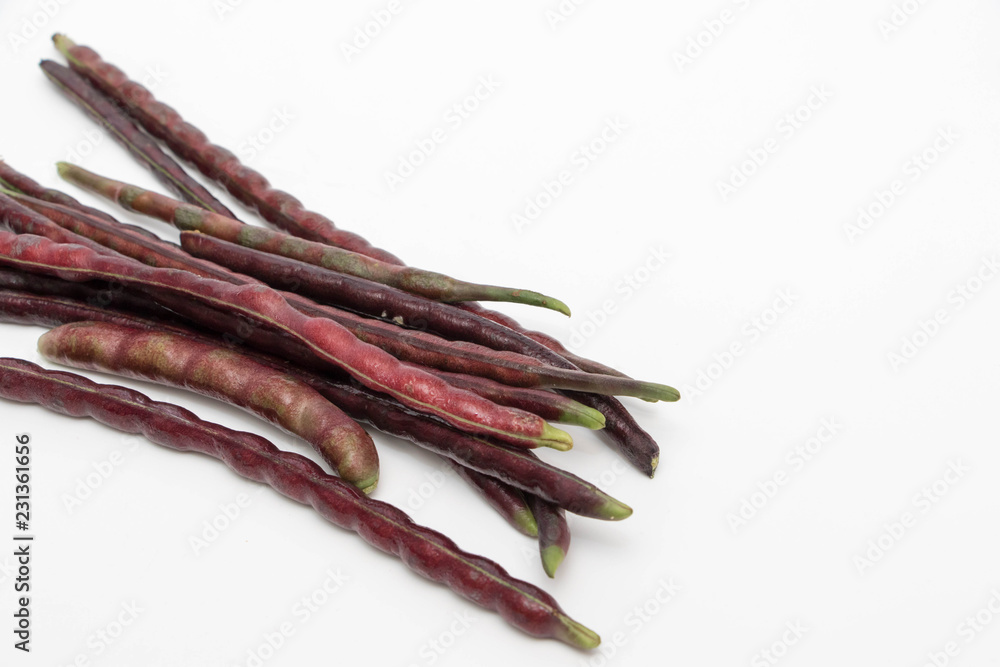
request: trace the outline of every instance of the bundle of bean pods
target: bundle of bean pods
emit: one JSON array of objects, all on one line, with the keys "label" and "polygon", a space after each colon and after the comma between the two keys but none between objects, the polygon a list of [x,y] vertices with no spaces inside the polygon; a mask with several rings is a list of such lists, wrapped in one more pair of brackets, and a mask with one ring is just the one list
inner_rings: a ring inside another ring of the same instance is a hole
[{"label": "bundle of bean pods", "polygon": [[[37,345],[43,358],[59,364],[180,387],[241,407],[310,443],[335,476],[304,456],[281,451],[261,437],[206,422],[179,406],[156,402],[135,391],[10,358],[0,360],[0,396],[74,416],[86,416],[174,449],[199,451],[224,461],[235,473],[266,484],[402,560],[416,572],[497,613],[522,631],[588,649],[599,645],[597,634],[567,616],[547,592],[513,577],[491,560],[464,552],[445,536],[416,524],[400,510],[370,497],[379,479],[378,453],[362,422],[439,454],[514,528],[538,539],[543,569],[552,577],[568,551],[570,536],[564,512],[611,521],[627,518],[633,510],[574,474],[543,462],[529,450],[541,446],[568,451],[573,439],[550,421],[600,430],[621,455],[651,478],[658,462],[658,447],[614,396],[634,396],[650,401],[676,401],[680,395],[669,386],[638,380],[570,352],[557,341],[477,303],[506,300],[570,313],[562,301],[528,290],[476,284],[404,265],[397,257],[342,229],[269,183],[87,47],[56,34],[53,41],[70,66],[44,60],[40,67],[61,92],[96,120],[180,200],[61,163],[57,166],[61,178],[130,210],[172,224],[180,230],[180,246],[44,186],[0,160],[0,321],[49,326]],[[162,144],[278,229],[244,224],[161,148]]]}]

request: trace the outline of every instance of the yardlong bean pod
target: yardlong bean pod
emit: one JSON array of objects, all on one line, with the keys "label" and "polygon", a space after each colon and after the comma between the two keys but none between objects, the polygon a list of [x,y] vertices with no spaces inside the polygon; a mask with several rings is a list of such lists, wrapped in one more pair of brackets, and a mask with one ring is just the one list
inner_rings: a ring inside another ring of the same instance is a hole
[{"label": "yardlong bean pod", "polygon": [[59,175],[65,180],[114,202],[126,209],[172,224],[182,231],[195,231],[265,253],[287,257],[385,285],[441,302],[492,301],[512,302],[548,308],[570,316],[570,310],[563,302],[533,291],[469,283],[435,272],[386,262],[334,246],[304,239],[282,232],[246,224],[226,216],[126,183],[105,177],[68,162],[57,163]]},{"label": "yardlong bean pod", "polygon": [[104,322],[79,322],[60,326],[44,334],[38,341],[39,352],[50,361],[80,369],[93,370],[185,389],[235,405],[307,441],[342,478],[369,494],[377,485],[379,474],[378,455],[371,437],[357,423],[304,382],[293,376],[223,346],[173,333]]},{"label": "yardlong bean pod", "polygon": [[[341,376],[321,375],[260,352],[244,349],[242,353],[303,380],[356,420],[363,421],[388,434],[407,440],[445,458],[531,494],[537,495],[578,515],[605,520],[620,520],[632,515],[630,508],[574,474],[543,462],[529,451],[465,434],[433,418],[409,409],[385,395],[374,392]],[[0,306],[0,321],[53,327],[72,322],[87,321],[109,322],[179,334],[196,340],[213,342],[214,338],[168,319],[135,315],[129,302],[127,311],[108,307],[99,297],[102,292],[99,288],[31,274],[20,274],[0,269]],[[280,339],[274,336],[265,347],[280,345]]]},{"label": "yardlong bean pod", "polygon": [[53,42],[74,70],[84,75],[97,87],[124,107],[148,132],[162,141],[183,159],[193,164],[208,177],[220,183],[236,198],[259,213],[265,220],[300,237],[324,242],[386,261],[399,263],[398,258],[386,251],[374,247],[359,235],[337,228],[331,220],[317,213],[306,210],[300,201],[287,193],[273,188],[262,175],[246,166],[230,151],[210,143],[202,132],[186,122],[170,107],[157,101],[145,87],[128,79],[123,72],[105,62],[90,48],[77,45],[64,35],[53,35]]},{"label": "yardlong bean pod", "polygon": [[57,86],[63,94],[99,123],[141,163],[149,169],[160,181],[187,201],[232,217],[236,217],[202,185],[190,177],[176,161],[168,155],[114,103],[94,88],[88,80],[65,66],[44,59],[39,65],[45,73]]},{"label": "yardlong bean pod", "polygon": [[238,285],[201,278],[186,271],[152,268],[127,258],[101,255],[85,247],[54,243],[45,238],[0,232],[0,264],[31,272],[52,275],[75,281],[114,280],[154,296],[161,292],[178,297],[170,303],[173,309],[184,307],[182,300],[239,315],[259,326],[282,332],[304,345],[319,358],[346,370],[366,386],[388,394],[417,409],[437,416],[465,430],[494,436],[521,446],[547,446],[567,450],[573,444],[570,436],[536,416],[516,409],[499,406],[476,395],[450,386],[441,379],[404,364],[378,348],[362,343],[347,330],[328,319],[308,317],[290,306],[279,293],[263,286]]},{"label": "yardlong bean pod", "polygon": [[201,420],[191,412],[174,405],[153,401],[139,392],[112,385],[100,385],[76,374],[46,370],[25,360],[0,358],[0,397],[19,402],[34,403],[61,414],[90,417],[115,429],[143,435],[155,443],[177,450],[201,452],[220,460],[239,475],[268,485],[289,498],[312,507],[329,522],[354,532],[377,549],[396,556],[421,576],[443,584],[470,601],[500,614],[509,624],[533,636],[554,638],[576,647],[590,650],[601,643],[597,634],[567,616],[551,596],[539,588],[510,576],[503,568],[491,560],[462,551],[449,537],[417,524],[397,508],[371,498],[349,484],[324,473],[314,462],[297,454],[281,451],[264,438]]}]

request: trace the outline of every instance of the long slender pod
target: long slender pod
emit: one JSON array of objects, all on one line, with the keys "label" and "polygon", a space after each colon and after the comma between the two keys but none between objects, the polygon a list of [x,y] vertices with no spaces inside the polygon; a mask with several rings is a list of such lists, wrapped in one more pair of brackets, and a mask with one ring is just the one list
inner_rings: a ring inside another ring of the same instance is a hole
[{"label": "long slender pod", "polygon": [[262,217],[278,227],[300,237],[324,242],[386,261],[399,263],[398,257],[374,247],[359,235],[337,228],[331,220],[317,213],[306,210],[300,201],[287,193],[273,188],[262,175],[242,164],[232,152],[210,143],[204,133],[182,119],[174,109],[156,100],[146,88],[128,78],[123,72],[103,60],[91,48],[76,45],[67,36],[58,34],[52,37],[56,47],[66,58],[72,68],[87,77],[93,84],[127,110],[148,132],[162,141],[175,153],[198,168],[203,174],[221,184],[236,198],[259,213]]},{"label": "long slender pod", "polygon": [[174,405],[153,401],[139,392],[112,385],[100,385],[76,374],[46,370],[22,359],[0,359],[0,397],[19,402],[36,404],[68,416],[87,416],[118,430],[142,435],[157,444],[183,451],[196,451],[220,460],[238,475],[267,484],[290,499],[309,505],[332,524],[353,531],[377,549],[396,556],[421,576],[443,584],[466,599],[501,615],[510,624],[532,636],[554,638],[585,650],[596,647],[601,640],[595,633],[567,616],[551,596],[535,586],[511,577],[501,566],[485,558],[462,551],[453,541],[436,531],[417,525],[399,509],[371,498],[349,484],[324,473],[315,463],[297,454],[281,451],[264,438],[201,420],[191,412]]},{"label": "long slender pod", "polygon": [[175,244],[165,241],[145,230],[124,224],[112,218],[107,219],[59,204],[44,201],[25,195],[12,194],[10,198],[62,228],[118,253],[154,267],[184,269],[202,277],[239,284],[261,284],[250,276],[238,276],[231,271],[214,263],[195,258]]},{"label": "long slender pod", "polygon": [[[231,152],[210,143],[204,134],[182,119],[175,110],[157,101],[149,91],[139,84],[129,80],[122,71],[104,61],[91,48],[76,45],[64,35],[54,35],[53,40],[73,68],[85,75],[105,93],[122,103],[126,103],[130,113],[151,133],[196,166],[207,176],[221,183],[243,202],[257,209],[266,219],[298,236],[342,247],[342,231],[333,229],[333,223],[319,215],[305,210],[298,201],[286,193],[272,189],[261,175],[243,166]],[[624,373],[574,354],[553,338],[540,332],[526,330],[510,317],[469,304],[474,312],[514,329],[547,347],[588,372],[629,377]],[[348,239],[356,251],[405,267],[402,261],[384,250],[376,249],[350,235]],[[311,232],[305,230],[319,224],[319,230]]]},{"label": "long slender pod", "polygon": [[52,296],[44,296],[31,292],[0,286],[0,322],[55,327],[69,322],[90,321],[100,321],[120,324],[128,326],[143,326],[153,329],[161,329],[171,325],[150,317],[91,304],[72,298]]},{"label": "long slender pod", "polygon": [[[282,293],[289,303],[307,315],[331,319],[348,329],[360,339],[386,350],[401,360],[454,372],[477,375],[520,387],[553,387],[569,389],[592,390],[599,388],[601,377],[590,374],[556,369],[527,356],[496,351],[485,346],[454,343],[436,336],[357,316],[344,311],[321,306],[304,297],[288,293]],[[108,216],[102,219],[85,211],[21,195],[10,198],[23,209],[29,208],[44,217],[33,216],[34,224],[46,225],[44,235],[62,242],[88,243],[75,236],[69,236],[52,227],[51,222],[83,237],[151,266],[184,269],[203,277],[226,281],[235,284],[260,284],[256,279],[232,271],[214,262],[196,258],[174,245],[123,224]],[[39,233],[40,228],[21,225],[17,231]]]},{"label": "long slender pod", "polygon": [[301,380],[218,344],[195,340],[173,333],[98,322],[79,322],[60,326],[44,334],[38,341],[38,350],[46,359],[75,368],[93,370],[185,389],[235,405],[307,441],[342,478],[369,494],[378,483],[378,455],[371,437],[353,420]]},{"label": "long slender pod", "polygon": [[441,302],[482,301],[504,301],[544,307],[569,315],[569,308],[559,300],[528,290],[476,284],[458,280],[440,273],[389,263],[338,247],[297,237],[283,232],[249,225],[206,209],[179,201],[134,185],[107,178],[70,163],[60,162],[57,166],[60,176],[65,180],[117,203],[128,210],[144,214],[174,225],[181,230],[199,232],[253,249],[298,260],[393,287]]},{"label": "long slender pod", "polygon": [[305,346],[320,359],[340,367],[370,388],[386,393],[418,410],[433,414],[465,430],[494,436],[516,445],[529,447],[546,446],[565,450],[572,446],[571,436],[530,413],[498,405],[469,392],[452,387],[439,378],[402,363],[382,350],[358,340],[350,332],[329,319],[308,317],[289,305],[279,293],[262,286],[233,284],[202,278],[186,271],[148,267],[128,258],[105,256],[81,246],[54,243],[41,237],[0,232],[0,264],[30,272],[54,275],[74,281],[99,280],[117,281],[140,290],[154,298],[161,293],[171,294],[178,298],[170,304],[172,308],[184,307],[182,300],[241,316],[256,325],[286,334]]},{"label": "long slender pod", "polygon": [[[505,384],[521,387],[548,387],[589,390],[596,378],[589,374],[553,368],[527,356],[501,351],[470,343],[452,342],[428,333],[401,328],[393,324],[362,317],[342,310],[320,305],[304,297],[290,293],[281,293],[289,303],[305,315],[330,319],[351,331],[359,339],[381,348],[403,361],[453,372],[483,376]],[[203,277],[226,281],[236,285],[261,284],[257,280],[231,271],[212,262],[193,257],[175,246],[132,234],[113,220],[103,221],[77,211],[27,198],[10,199],[10,208],[0,194],[0,225],[9,211],[18,213],[11,228],[23,233],[39,233],[57,241],[83,244],[92,242],[68,232],[73,230],[133,258],[153,266],[183,269]],[[26,207],[33,206],[51,217],[36,215]],[[65,225],[66,231],[59,229],[57,225]],[[94,243],[91,247],[99,249],[101,245]]]},{"label": "long slender pod", "polygon": [[354,384],[330,382],[305,373],[302,377],[327,398],[354,418],[367,423],[388,434],[406,439],[428,450],[452,459],[469,468],[497,478],[527,493],[534,494],[578,515],[617,522],[632,515],[632,509],[574,474],[543,462],[529,450],[511,447],[485,438],[474,437],[412,410],[391,399]]},{"label": "long slender pod", "polygon": [[481,377],[457,373],[451,373],[427,367],[427,371],[443,379],[453,386],[470,391],[499,404],[526,410],[554,422],[576,425],[591,429],[598,430],[604,427],[605,419],[601,413],[578,402],[555,392],[536,389],[509,386]]},{"label": "long slender pod", "polygon": [[43,71],[65,96],[86,112],[131,153],[138,161],[149,169],[160,181],[187,201],[232,217],[235,216],[203,186],[186,174],[180,165],[160,149],[159,145],[140,128],[110,100],[93,87],[86,79],[68,68],[52,61],[44,60],[39,64]]},{"label": "long slender pod", "polygon": [[[528,493],[538,495],[576,514],[604,520],[621,520],[631,515],[632,509],[569,472],[545,463],[528,451],[462,433],[435,419],[409,409],[390,398],[338,376],[321,375],[256,351],[242,350],[255,360],[300,378],[356,420],[363,421],[388,434],[408,440],[434,453]],[[98,321],[179,334],[195,340],[212,342],[217,340],[175,322],[135,315],[131,312],[91,304],[81,300],[85,293],[69,297],[32,293],[16,289],[0,289],[0,321],[51,327],[73,322]],[[25,273],[27,288],[38,287],[38,281],[54,280]],[[11,272],[0,270],[0,278]]]},{"label": "long slender pod", "polygon": [[[286,288],[316,300],[372,316],[402,319],[403,323],[418,324],[444,337],[471,342],[501,350],[513,350],[548,363],[559,358],[549,350],[508,328],[458,309],[383,285],[288,258],[267,254],[196,232],[181,232],[181,244],[185,250],[196,257],[216,263],[239,273],[253,276],[276,288]],[[607,395],[627,395],[666,401],[678,400],[680,394],[670,386],[614,376],[583,375],[588,378],[588,390]]]},{"label": "long slender pod", "polygon": [[[257,208],[263,217],[296,236],[321,241],[391,262],[403,263],[389,252],[374,248],[362,238],[352,234],[345,235],[324,217],[305,210],[298,201],[286,193],[274,190],[262,176],[242,165],[232,153],[210,143],[203,133],[184,121],[175,110],[157,101],[150,92],[138,83],[129,80],[123,72],[105,61],[90,48],[76,45],[62,34],[53,37],[57,47],[75,70],[85,75],[101,90],[128,108],[130,114],[152,134],[163,141],[182,158],[195,164],[206,176],[221,183],[241,201]],[[651,436],[640,427],[620,402],[615,399],[596,396],[584,399],[574,394],[576,399],[602,412],[609,420],[603,432],[624,457],[649,476],[655,472],[659,457],[659,448]],[[562,367],[578,368],[562,357]]]},{"label": "long slender pod", "polygon": [[73,197],[58,190],[45,187],[12,167],[9,163],[0,158],[0,186],[40,200],[58,204],[109,220],[114,220],[111,216],[100,210],[84,205]]},{"label": "long slender pod", "polygon": [[28,234],[44,237],[57,243],[78,244],[99,253],[110,253],[108,249],[93,241],[62,228],[46,217],[35,212],[24,206],[8,195],[0,192],[0,227],[16,234]]},{"label": "long slender pod", "polygon": [[[543,386],[563,389],[568,397],[604,415],[606,427],[601,431],[626,460],[649,477],[653,477],[659,461],[660,448],[650,434],[640,427],[621,402],[609,394],[628,395],[665,400],[678,400],[679,392],[669,386],[637,381],[622,376],[602,376],[583,372],[551,350],[516,331],[482,318],[460,316],[464,311],[445,304],[440,304],[415,298],[406,300],[413,310],[407,310],[411,322],[433,322],[439,334],[472,338],[480,344],[497,349],[500,354],[518,354],[531,357],[544,363],[545,372],[550,376],[559,375],[562,379]],[[252,251],[238,246],[221,247],[225,242],[202,235],[184,232],[182,236],[182,245],[191,252],[224,264],[235,271],[252,273],[266,281],[302,288],[309,281],[291,267],[286,274],[280,272],[275,263],[300,264],[284,258],[275,258],[259,263]],[[416,363],[424,363],[448,370],[481,374],[462,365],[463,358],[453,355],[443,359],[431,354],[433,361],[410,357],[408,348],[394,352],[400,357]],[[363,305],[370,313],[379,311],[381,307],[402,309],[399,301],[378,300],[365,304],[360,298],[351,302],[356,306]],[[396,341],[382,339],[379,332],[372,332],[372,340],[381,338],[378,347],[392,349]],[[352,331],[365,341],[365,334],[357,331],[360,326],[358,322]],[[462,342],[453,342],[453,349],[464,351]],[[343,298],[346,291],[340,291],[338,297]],[[325,291],[319,288],[314,295]],[[574,381],[580,382],[574,386],[569,385]]]}]

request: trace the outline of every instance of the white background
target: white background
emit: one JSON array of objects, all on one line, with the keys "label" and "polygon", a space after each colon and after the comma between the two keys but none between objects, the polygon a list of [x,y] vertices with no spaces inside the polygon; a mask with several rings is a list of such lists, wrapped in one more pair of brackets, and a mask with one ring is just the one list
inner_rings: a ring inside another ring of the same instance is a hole
[{"label": "white background", "polygon": [[[773,647],[781,665],[923,665],[954,641],[948,664],[985,665],[1000,662],[1000,622],[987,608],[981,632],[966,624],[1000,589],[997,311],[1000,280],[978,282],[998,247],[998,10],[991,1],[903,2],[912,13],[887,33],[893,2],[585,2],[562,22],[546,15],[558,2],[407,2],[359,54],[342,50],[387,2],[263,2],[71,0],[64,3],[6,0],[1,4],[2,156],[40,181],[57,186],[53,163],[73,156],[88,168],[159,189],[154,179],[58,94],[36,67],[39,58],[59,58],[47,36],[61,30],[148,83],[217,142],[249,155],[248,137],[268,138],[250,164],[317,210],[417,265],[475,280],[530,287],[564,298],[574,309],[574,318],[514,305],[503,310],[626,372],[679,386],[687,395],[676,405],[627,404],[664,449],[655,481],[624,467],[597,436],[576,428],[572,453],[541,452],[635,507],[635,515],[619,525],[572,517],[573,548],[553,582],[542,573],[533,542],[512,531],[457,479],[426,453],[381,435],[382,498],[554,594],[570,614],[602,635],[607,658],[524,635],[303,508],[241,479],[210,459],[168,451],[95,424],[9,403],[0,404],[0,541],[13,532],[13,435],[27,430],[33,438],[33,653],[19,654],[5,629],[0,663],[44,665],[242,665],[286,621],[295,631],[263,664],[504,665],[508,664],[773,665],[760,651]],[[179,391],[122,382],[309,456],[308,447],[238,411]],[[439,126],[447,137],[401,186],[391,189],[384,176]],[[252,500],[208,548],[196,554],[189,541],[242,493]],[[564,168],[573,183],[520,231],[512,220]],[[36,360],[37,327],[3,326],[3,354]],[[295,604],[322,587],[330,569],[348,579],[305,623]],[[123,460],[81,504],[68,511],[65,499],[116,451]],[[475,92],[481,76],[500,83],[460,125],[445,120],[450,108]],[[616,119],[627,127],[582,171],[578,151]],[[899,195],[861,234],[846,232],[896,179]],[[7,628],[14,605],[9,555],[0,557],[0,628]],[[143,611],[109,646],[96,637],[132,602]],[[825,420],[838,427],[807,463],[795,458]],[[736,169],[754,173],[729,197],[719,191]],[[744,525],[731,521],[745,500],[759,505]],[[781,646],[787,623],[806,629],[792,646]],[[279,133],[264,132],[278,112],[293,117]],[[687,63],[677,62],[691,40],[707,45]],[[768,310],[783,292],[794,304],[778,316]],[[945,318],[930,337],[920,327],[940,310]],[[743,163],[766,146],[774,149],[761,167]],[[906,513],[914,520],[894,538],[886,531]],[[966,471],[930,492],[952,464]],[[121,213],[171,238],[172,229]],[[680,588],[662,604],[662,581]],[[670,261],[643,268],[661,250]],[[730,23],[707,30],[725,9]]]}]

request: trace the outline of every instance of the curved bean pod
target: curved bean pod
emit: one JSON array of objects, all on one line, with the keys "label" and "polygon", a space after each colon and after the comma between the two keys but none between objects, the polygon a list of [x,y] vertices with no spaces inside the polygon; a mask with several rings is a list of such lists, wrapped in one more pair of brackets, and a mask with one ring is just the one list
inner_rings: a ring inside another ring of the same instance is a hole
[{"label": "curved bean pod", "polygon": [[151,134],[162,141],[183,159],[193,164],[206,176],[220,183],[236,198],[259,213],[267,221],[302,238],[324,242],[385,261],[400,262],[392,254],[374,247],[359,235],[336,228],[333,222],[320,214],[306,210],[300,201],[287,193],[273,188],[261,174],[241,164],[238,158],[228,150],[212,144],[202,132],[182,119],[174,109],[156,100],[146,88],[128,79],[125,74],[112,65],[103,61],[98,54],[88,47],[77,45],[64,35],[56,34],[52,40],[74,70],[84,75],[105,94],[117,101]]},{"label": "curved bean pod", "polygon": [[64,66],[49,60],[44,60],[39,64],[43,71],[68,99],[73,102],[100,124],[144,166],[148,168],[160,181],[187,201],[232,217],[236,217],[205,188],[192,178],[146,134],[120,109],[110,100],[93,87],[85,78]]},{"label": "curved bean pod", "polygon": [[[631,515],[631,508],[571,473],[541,461],[529,451],[470,436],[426,415],[408,409],[396,401],[359,385],[340,375],[319,374],[253,350],[242,350],[255,360],[298,377],[358,421],[363,421],[388,434],[408,440],[436,454],[506,483],[527,493],[538,495],[576,514],[604,520],[621,520]],[[0,294],[0,320],[51,327],[73,322],[93,320],[175,333],[196,340],[215,341],[201,333],[168,320],[138,316],[131,313],[82,303],[77,299],[87,297],[84,290],[72,297],[39,295],[16,290],[2,290]],[[262,330],[258,333],[267,335],[263,341],[265,350],[280,347],[282,338]],[[38,288],[38,282],[53,279],[27,274],[27,289]],[[89,289],[86,285],[67,284],[82,290]],[[11,272],[0,270],[0,279]]]},{"label": "curved bean pod", "polygon": [[0,322],[56,327],[69,322],[90,321],[110,322],[134,327],[141,322],[145,326],[152,329],[159,329],[170,325],[161,321],[82,302],[71,298],[51,296],[42,296],[31,292],[3,287],[0,291]]},{"label": "curved bean pod", "polygon": [[99,253],[107,254],[111,251],[97,243],[60,227],[52,221],[24,206],[8,195],[0,192],[0,227],[7,229],[17,234],[25,234],[41,236],[57,243],[78,244]]},{"label": "curved bean pod", "polygon": [[[459,373],[478,375],[517,387],[548,387],[590,389],[596,378],[588,374],[559,370],[523,355],[495,351],[480,345],[449,342],[439,337],[360,317],[344,311],[321,306],[298,295],[283,293],[289,303],[308,316],[331,319],[348,329],[359,339],[382,348],[402,360]],[[11,197],[23,214],[30,215],[29,208],[42,215],[31,218],[36,227],[18,224],[16,231],[40,233],[57,241],[84,244],[94,241],[93,249],[103,246],[152,266],[187,270],[200,276],[237,284],[261,284],[256,279],[235,273],[213,262],[196,258],[144,230],[121,223],[109,216],[99,217],[88,212],[23,196]],[[52,222],[81,236],[69,235],[53,227]]]},{"label": "curved bean pod", "polygon": [[113,220],[111,216],[99,210],[86,206],[71,196],[60,191],[44,187],[26,175],[16,170],[8,163],[0,158],[0,186],[40,200],[58,204],[109,220]]},{"label": "curved bean pod", "polygon": [[42,335],[38,341],[39,352],[50,361],[76,368],[103,372],[189,390],[237,406],[308,442],[342,478],[369,494],[378,483],[378,455],[371,437],[354,421],[302,381],[222,346],[168,332],[151,330],[104,322],[78,322],[60,326]]},{"label": "curved bean pod", "polygon": [[[197,232],[181,232],[181,242],[183,249],[196,257],[216,263],[236,272],[252,276],[275,288],[286,289],[320,301],[375,317],[398,318],[411,325],[418,323],[436,334],[501,350],[511,350],[534,357],[545,363],[559,358],[546,348],[508,328],[453,307],[360,278],[339,273],[289,258],[264,253]],[[571,388],[609,395],[626,395],[673,402],[679,398],[678,390],[665,385],[612,376],[603,376],[576,372],[581,384]]]},{"label": "curved bean pod", "polygon": [[45,238],[1,232],[0,237],[0,264],[75,281],[94,280],[113,280],[141,290],[154,297],[159,293],[171,294],[178,298],[170,303],[172,308],[184,307],[181,300],[240,315],[260,326],[284,333],[304,345],[319,358],[343,369],[370,388],[386,393],[418,410],[433,414],[470,432],[492,435],[519,446],[547,446],[565,450],[572,446],[571,436],[530,413],[497,405],[469,392],[453,388],[440,379],[404,364],[378,348],[362,343],[345,329],[328,319],[308,317],[290,306],[281,295],[264,286],[238,285],[201,278],[186,271],[152,268],[129,259],[102,255],[81,246],[53,243]]},{"label": "curved bean pod", "polygon": [[[86,76],[105,93],[127,106],[130,114],[149,132],[166,143],[170,148],[184,159],[194,163],[205,175],[222,184],[241,201],[257,208],[263,217],[294,235],[331,244],[394,263],[404,264],[389,252],[373,247],[361,237],[335,230],[329,220],[304,209],[298,201],[286,193],[273,190],[263,176],[243,166],[231,152],[211,144],[203,133],[183,120],[175,110],[159,102],[141,85],[129,80],[122,71],[104,61],[90,48],[76,45],[63,35],[56,35],[52,39],[73,68]],[[658,463],[659,448],[651,436],[641,428],[619,401],[608,397],[572,395],[578,400],[602,412],[609,419],[604,434],[627,460],[652,478]],[[561,358],[561,368],[578,368],[573,364]]]},{"label": "curved bean pod", "polygon": [[470,601],[500,614],[507,622],[531,636],[556,638],[574,647],[589,649],[600,644],[598,635],[567,616],[552,597],[539,588],[510,576],[503,568],[491,560],[462,551],[452,540],[437,532],[414,523],[406,514],[391,505],[369,498],[354,487],[323,472],[315,463],[297,454],[281,451],[264,438],[201,420],[191,412],[174,405],[153,401],[139,392],[112,385],[100,385],[76,374],[44,370],[28,361],[0,358],[0,397],[20,402],[34,403],[64,415],[87,416],[118,430],[143,435],[153,442],[176,450],[200,452],[221,460],[234,472],[249,479],[267,484],[283,495],[312,507],[329,522],[355,532],[373,547],[398,557],[419,575],[443,584]]},{"label": "curved bean pod", "polygon": [[563,302],[533,291],[468,283],[439,273],[386,262],[334,246],[304,239],[270,229],[248,225],[223,215],[132,185],[101,176],[71,163],[61,162],[56,165],[60,176],[65,180],[114,202],[128,210],[150,216],[173,225],[184,231],[195,231],[262,252],[278,255],[320,266],[333,271],[361,278],[440,302],[485,301],[511,302],[548,308],[570,316],[570,310]]}]

